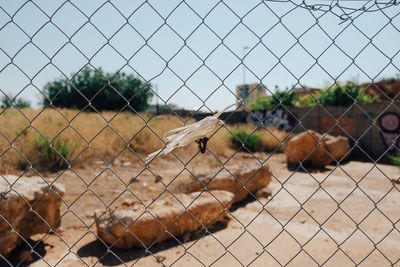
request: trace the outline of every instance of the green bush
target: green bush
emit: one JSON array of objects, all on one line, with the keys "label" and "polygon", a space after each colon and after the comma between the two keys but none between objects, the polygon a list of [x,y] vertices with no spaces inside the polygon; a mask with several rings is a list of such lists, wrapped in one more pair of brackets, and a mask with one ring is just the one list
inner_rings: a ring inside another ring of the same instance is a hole
[{"label": "green bush", "polygon": [[320,103],[324,106],[343,106],[347,107],[350,106],[357,100],[358,103],[363,104],[375,103],[378,99],[377,98],[362,94],[362,88],[354,83],[349,81],[343,86],[339,83],[338,83],[330,89],[326,89],[322,94],[320,99]]},{"label": "green bush", "polygon": [[394,164],[398,167],[400,168],[400,156],[399,154],[396,156],[389,156],[389,157],[393,164]]},{"label": "green bush", "polygon": [[43,90],[46,97],[43,98],[42,105],[47,106],[51,104],[56,107],[84,109],[89,104],[88,99],[95,109],[100,110],[120,110],[128,104],[127,99],[132,108],[139,112],[144,111],[149,107],[149,101],[153,95],[150,89],[150,84],[147,84],[130,74],[119,72],[115,74],[105,73],[100,69],[96,70],[92,70],[89,68],[85,68],[70,79],[61,79],[50,82],[45,85]]},{"label": "green bush", "polygon": [[258,98],[254,102],[250,104],[250,110],[256,110],[273,109],[279,105],[287,107],[312,107],[318,104],[318,98],[322,106],[351,106],[356,101],[360,104],[367,104],[379,102],[379,96],[372,97],[363,93],[364,87],[357,85],[353,82],[348,81],[343,86],[338,82],[336,85],[322,92],[315,93],[311,95],[307,94],[299,97],[293,90],[289,91],[287,89],[283,91],[279,90],[276,86],[276,92],[271,96],[262,96]]},{"label": "green bush", "polygon": [[243,129],[239,129],[239,130],[233,132],[230,137],[230,140],[233,146],[233,147],[237,149],[242,147],[243,144],[249,151],[253,152],[259,150],[260,150],[262,143],[261,137],[257,135],[254,133],[250,135],[247,131]]},{"label": "green bush", "polygon": [[259,96],[255,101],[250,104],[250,110],[262,110],[269,109],[270,107],[271,97],[265,96]]},{"label": "green bush", "polygon": [[278,90],[272,95],[271,100],[271,107],[274,108],[279,105],[287,107],[294,107],[297,96],[293,89],[290,91],[286,89],[287,90],[283,91]]},{"label": "green bush", "polygon": [[255,101],[250,104],[250,110],[260,110],[269,109],[267,110],[273,109],[278,106],[293,107],[295,106],[296,99],[297,97],[294,91],[293,90],[289,91],[290,90],[280,91],[276,86],[276,92],[271,96],[262,96],[258,97]]},{"label": "green bush", "polygon": [[1,99],[0,109],[1,108],[17,107],[20,108],[26,108],[30,107],[30,102],[26,100],[21,98],[15,99],[15,97],[13,96],[8,96],[4,95]]},{"label": "green bush", "polygon": [[66,139],[62,141],[63,140],[58,139],[54,140],[50,147],[48,140],[52,140],[47,137],[47,141],[43,136],[33,137],[33,148],[36,156],[33,162],[39,166],[33,166],[42,169],[52,171],[56,171],[68,168],[69,163],[63,159],[69,160],[72,155],[74,148]]},{"label": "green bush", "polygon": [[302,96],[298,97],[298,98],[295,103],[295,106],[298,107],[311,107],[315,106],[318,102],[317,103],[317,99],[319,99],[321,95],[321,93],[316,93],[312,94],[306,94]]}]

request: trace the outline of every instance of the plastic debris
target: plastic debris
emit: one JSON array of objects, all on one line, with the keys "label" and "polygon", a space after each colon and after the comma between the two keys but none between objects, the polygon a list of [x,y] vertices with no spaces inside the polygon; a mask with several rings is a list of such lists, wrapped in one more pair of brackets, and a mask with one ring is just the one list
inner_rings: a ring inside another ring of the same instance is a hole
[{"label": "plastic debris", "polygon": [[209,138],[213,134],[216,129],[224,123],[223,121],[219,119],[219,116],[228,109],[241,103],[240,99],[238,102],[230,105],[223,109],[222,111],[218,112],[212,116],[209,116],[195,123],[182,127],[170,130],[164,135],[164,139],[166,142],[165,147],[150,154],[145,159],[146,163],[150,163],[156,156],[168,154],[176,148],[184,147],[203,138]]}]

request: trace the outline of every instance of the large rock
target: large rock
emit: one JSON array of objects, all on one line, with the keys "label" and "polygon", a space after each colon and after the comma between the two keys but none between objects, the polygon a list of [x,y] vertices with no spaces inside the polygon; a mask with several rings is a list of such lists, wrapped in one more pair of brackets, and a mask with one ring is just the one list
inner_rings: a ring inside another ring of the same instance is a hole
[{"label": "large rock", "polygon": [[349,155],[350,148],[349,139],[343,136],[333,136],[329,135],[324,139],[326,140],[325,144],[327,149],[332,156],[335,160],[339,161],[345,158]]},{"label": "large rock", "polygon": [[[224,191],[211,191],[209,192],[171,195],[155,201],[146,210],[142,203],[138,201],[127,201],[116,207],[111,209],[104,214],[100,212],[95,213],[97,232],[98,236],[105,242],[118,248],[128,248],[134,246],[147,246],[154,243],[164,241],[172,236],[178,236],[201,228],[227,219],[226,212],[231,206],[232,193]],[[150,203],[147,200],[146,206]]]},{"label": "large rock", "polygon": [[253,193],[267,186],[271,180],[271,176],[268,170],[268,166],[257,163],[250,164],[246,163],[239,163],[239,164],[227,167],[224,167],[227,169],[222,169],[217,173],[214,171],[209,171],[197,174],[189,186],[189,191],[192,192],[206,190],[222,190],[230,192],[234,194],[233,202],[237,202],[243,200],[248,196],[249,192]]},{"label": "large rock", "polygon": [[301,161],[303,165],[309,165],[316,168],[322,168],[329,164],[335,160],[340,160],[347,154],[350,149],[349,143],[347,138],[342,136],[335,137],[330,135],[323,135],[313,130],[309,130],[298,134],[293,137],[288,141],[286,154],[287,160],[289,166],[298,166]]},{"label": "large rock", "polygon": [[0,252],[2,256],[7,256],[22,240],[20,237],[27,239],[34,234],[47,233],[52,230],[56,230],[60,224],[60,212],[61,198],[64,194],[64,187],[56,183],[50,186],[47,184],[53,181],[46,179],[47,183],[40,177],[19,177],[9,175],[5,176],[3,174],[0,178],[0,237]]}]

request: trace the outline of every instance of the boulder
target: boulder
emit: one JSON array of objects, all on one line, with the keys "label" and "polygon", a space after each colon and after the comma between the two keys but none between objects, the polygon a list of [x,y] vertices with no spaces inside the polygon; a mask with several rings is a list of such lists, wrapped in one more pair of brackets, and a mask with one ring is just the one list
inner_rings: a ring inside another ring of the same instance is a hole
[{"label": "boulder", "polygon": [[135,246],[146,246],[163,241],[174,236],[178,236],[198,230],[204,226],[208,226],[220,221],[227,221],[227,211],[231,205],[232,194],[225,191],[211,191],[209,192],[171,195],[153,202],[144,200],[144,204],[149,207],[146,209],[142,203],[138,201],[126,201],[104,213],[97,211],[95,215],[97,234],[102,240],[116,248],[129,248]]},{"label": "boulder", "polygon": [[19,244],[33,235],[41,233],[47,233],[52,230],[56,230],[60,225],[60,206],[65,190],[63,186],[57,183],[48,186],[53,180],[45,180],[40,177],[23,177],[19,178],[16,176],[6,175],[1,175],[0,180],[0,252],[2,256],[6,256]]},{"label": "boulder", "polygon": [[350,146],[348,138],[347,138],[343,136],[334,136],[328,135],[326,138],[326,147],[330,154],[332,155],[335,160],[339,161],[347,157],[350,150]]},{"label": "boulder", "polygon": [[239,164],[223,168],[217,173],[213,170],[202,173],[196,174],[189,186],[189,191],[192,192],[206,190],[224,190],[233,193],[234,197],[233,202],[237,202],[246,198],[250,192],[254,193],[259,190],[267,186],[271,180],[271,176],[268,170],[268,165],[263,166],[259,163],[247,164],[249,163],[239,163]]},{"label": "boulder", "polygon": [[309,130],[298,134],[293,137],[288,141],[286,154],[288,165],[294,167],[299,165],[301,161],[303,165],[308,165],[315,168],[322,168],[329,164],[335,160],[341,160],[347,153],[350,149],[349,143],[347,138],[342,136],[335,137],[330,135],[323,135],[313,130]]}]

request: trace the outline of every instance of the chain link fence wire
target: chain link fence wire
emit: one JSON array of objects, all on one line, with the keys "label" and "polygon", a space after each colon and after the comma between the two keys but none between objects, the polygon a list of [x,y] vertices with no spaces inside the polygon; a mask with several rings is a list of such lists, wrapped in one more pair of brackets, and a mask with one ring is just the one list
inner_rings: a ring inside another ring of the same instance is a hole
[{"label": "chain link fence wire", "polygon": [[[385,114],[400,113],[396,101],[399,91],[391,95],[376,84],[383,77],[393,77],[399,73],[400,12],[397,0],[383,1],[322,0],[318,1],[277,0],[236,2],[232,1],[51,1],[0,1],[0,89],[3,105],[0,112],[1,166],[3,211],[7,200],[15,197],[29,209],[12,222],[5,214],[0,214],[2,229],[0,244],[6,244],[14,234],[20,242],[8,255],[1,254],[2,265],[67,266],[119,265],[132,266],[189,266],[288,266],[334,265],[397,266],[400,259],[400,199],[396,167],[381,163],[400,151],[395,130],[387,147],[376,156],[362,142],[375,131],[382,136],[388,135],[377,122]],[[268,95],[275,95],[274,85],[288,88],[271,111],[282,110],[297,120],[297,124],[282,137],[273,129],[268,127],[249,105],[241,104],[222,118],[226,122],[242,111],[254,116],[255,121],[239,148],[232,149],[229,142],[218,137],[221,132],[238,139],[237,125],[223,124],[210,137],[204,154],[196,148],[173,152],[167,157],[158,157],[148,165],[144,160],[148,153],[163,147],[165,130],[191,124],[199,113],[211,113],[239,100],[235,87],[246,83],[246,78],[258,85],[245,95],[244,103],[262,85]],[[162,235],[149,245],[137,238],[141,246],[122,250],[115,247],[123,235],[108,243],[97,235],[95,214],[99,218],[113,211],[126,198],[143,212],[128,225],[117,216],[113,217],[125,227],[125,232],[136,237],[129,229],[146,215],[161,225],[169,239]],[[374,88],[385,100],[380,109],[371,111],[361,100],[367,90],[356,96],[344,91],[351,102],[338,116],[320,102],[337,84],[346,79],[364,82],[364,88]],[[350,160],[338,160],[322,144],[322,139],[318,139],[307,126],[316,111],[335,123],[325,131],[328,135],[338,128],[352,145],[345,156]],[[225,170],[242,186],[239,194],[247,192],[249,196],[242,202],[225,204],[199,177],[199,173],[211,170],[213,179]],[[114,82],[121,73],[133,73],[152,93],[153,112],[143,112],[134,105],[135,95],[127,97]],[[230,222],[205,225],[190,209],[205,193],[225,208],[213,221],[228,213]],[[284,103],[284,98],[309,84],[328,88],[318,96],[305,90],[315,104],[300,115]],[[311,135],[317,144],[303,159],[298,159],[287,147],[287,142],[295,134],[303,131]],[[59,219],[50,225],[36,206],[50,193],[55,194],[61,205]],[[75,86],[74,80],[87,69],[100,76],[103,85],[89,96]],[[151,207],[168,198],[184,211],[165,226]],[[247,189],[253,178],[263,169],[271,175],[270,196],[266,198]],[[33,175],[48,186],[32,201],[25,196],[17,182]],[[187,175],[204,186],[203,193],[188,202],[182,199],[180,189]],[[261,134],[269,135],[277,145],[268,152],[256,152],[245,145],[250,138]],[[355,110],[364,114],[363,134],[356,136],[340,122]],[[175,236],[170,229],[185,215],[201,226],[200,232]],[[319,149],[330,156],[333,163],[321,170],[309,169],[303,162]],[[83,103],[81,108],[61,108],[54,100],[66,90],[75,91]],[[247,162],[255,162],[261,167],[244,183],[231,168]],[[28,237],[17,226],[33,216],[32,224],[45,224],[49,231]],[[100,109],[95,103],[106,94],[108,98],[117,97],[124,103],[111,112]],[[51,98],[45,84],[58,77],[67,80]],[[36,163],[44,156],[56,160],[56,171],[47,166]],[[299,163],[295,168],[286,168],[285,153],[297,159]],[[65,186],[65,194],[56,191],[57,183]],[[186,114],[173,103],[195,111]],[[351,154],[362,155],[363,161],[353,161]],[[29,99],[33,108],[24,107],[22,99]],[[161,108],[168,110],[167,115],[159,115]],[[36,147],[36,154],[26,147]],[[72,142],[79,139],[79,145]]]}]

